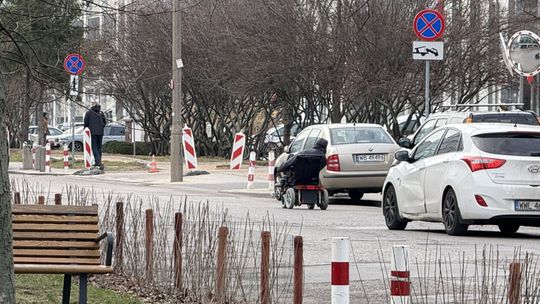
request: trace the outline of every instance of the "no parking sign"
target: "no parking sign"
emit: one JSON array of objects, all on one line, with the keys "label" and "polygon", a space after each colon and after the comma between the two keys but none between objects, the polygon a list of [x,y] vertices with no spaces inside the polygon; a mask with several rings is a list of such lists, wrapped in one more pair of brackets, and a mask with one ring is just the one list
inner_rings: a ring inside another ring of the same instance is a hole
[{"label": "no parking sign", "polygon": [[445,29],[445,22],[444,18],[441,13],[435,10],[429,9],[424,9],[417,14],[414,19],[413,26],[416,36],[420,39],[424,41],[432,41],[442,37],[443,33]]}]

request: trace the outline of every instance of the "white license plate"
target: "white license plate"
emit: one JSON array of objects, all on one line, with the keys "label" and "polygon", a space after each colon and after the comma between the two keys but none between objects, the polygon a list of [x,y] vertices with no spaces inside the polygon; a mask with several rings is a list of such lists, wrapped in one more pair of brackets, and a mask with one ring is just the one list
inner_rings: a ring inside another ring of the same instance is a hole
[{"label": "white license plate", "polygon": [[515,203],[515,211],[534,211],[532,212],[540,211],[540,201],[524,201],[516,200]]},{"label": "white license plate", "polygon": [[355,162],[384,162],[385,160],[385,154],[355,154],[354,157]]}]

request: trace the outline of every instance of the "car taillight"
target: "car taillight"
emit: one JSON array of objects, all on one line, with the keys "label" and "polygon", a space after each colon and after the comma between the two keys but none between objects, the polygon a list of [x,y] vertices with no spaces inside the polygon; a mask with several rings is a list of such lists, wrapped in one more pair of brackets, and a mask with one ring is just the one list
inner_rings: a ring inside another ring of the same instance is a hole
[{"label": "car taillight", "polygon": [[481,157],[463,157],[462,159],[469,167],[472,173],[473,172],[488,169],[494,169],[499,168],[505,164],[506,160],[493,158]]},{"label": "car taillight", "polygon": [[328,156],[327,161],[327,170],[330,171],[339,171],[341,170],[339,160],[339,156],[336,154]]},{"label": "car taillight", "polygon": [[488,207],[488,206],[485,200],[482,196],[478,195],[475,195],[475,199],[478,205],[482,206],[483,207]]}]

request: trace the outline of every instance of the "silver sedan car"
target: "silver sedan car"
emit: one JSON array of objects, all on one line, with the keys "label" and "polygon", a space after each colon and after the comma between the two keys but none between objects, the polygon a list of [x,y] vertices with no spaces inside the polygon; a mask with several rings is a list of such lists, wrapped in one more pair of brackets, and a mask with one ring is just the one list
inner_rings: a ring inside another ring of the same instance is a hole
[{"label": "silver sedan car", "polygon": [[[320,180],[323,187],[328,190],[330,195],[337,193],[348,193],[353,200],[360,200],[364,193],[374,193],[381,192],[386,175],[394,160],[394,153],[400,148],[382,126],[374,124],[354,124],[335,124],[313,125],[308,127],[298,134],[291,144],[285,148],[284,153],[280,155],[276,161],[276,169],[291,156],[306,149],[312,148],[319,138],[323,138],[329,141],[326,154],[327,160],[327,165],[320,173]],[[277,172],[274,176],[279,179]],[[277,179],[275,184],[280,185]]]}]

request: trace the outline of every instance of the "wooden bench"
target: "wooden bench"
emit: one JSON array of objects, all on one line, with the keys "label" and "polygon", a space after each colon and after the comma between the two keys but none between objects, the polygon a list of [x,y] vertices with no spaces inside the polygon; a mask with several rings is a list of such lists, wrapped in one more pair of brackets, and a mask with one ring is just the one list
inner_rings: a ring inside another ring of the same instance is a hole
[{"label": "wooden bench", "polygon": [[[12,205],[14,273],[51,274],[64,274],[63,296],[62,303],[68,304],[70,300],[72,274],[80,277],[79,303],[87,303],[87,286],[88,274],[104,274],[113,272],[112,262],[113,236],[110,231],[99,236],[98,215],[98,205],[88,206],[69,206],[19,205]],[[105,265],[101,265],[100,242],[107,239]]]}]

